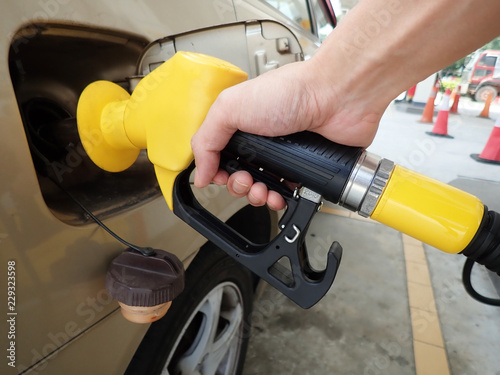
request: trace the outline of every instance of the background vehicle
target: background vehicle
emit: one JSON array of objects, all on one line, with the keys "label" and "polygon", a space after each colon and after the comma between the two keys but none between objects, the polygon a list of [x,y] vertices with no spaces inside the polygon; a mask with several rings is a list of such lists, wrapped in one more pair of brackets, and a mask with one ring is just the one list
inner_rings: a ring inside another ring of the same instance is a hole
[{"label": "background vehicle", "polygon": [[[241,65],[253,76],[286,63],[310,57],[320,44],[319,31],[335,26],[330,4],[319,0],[287,1],[296,12],[284,16],[272,2],[219,0],[211,1],[128,1],[118,4],[109,0],[79,2],[68,0],[45,0],[37,2],[9,2],[3,5],[0,26],[2,36],[0,59],[0,124],[1,181],[0,188],[0,255],[3,279],[7,280],[7,264],[14,264],[15,284],[14,325],[0,325],[3,352],[14,352],[14,360],[1,363],[1,374],[88,374],[157,373],[176,373],[181,367],[193,371],[232,374],[242,368],[245,351],[245,318],[250,312],[257,279],[234,263],[172,214],[162,198],[151,166],[145,154],[126,172],[114,174],[104,172],[92,164],[81,147],[74,120],[78,97],[88,83],[101,79],[113,81],[130,90],[135,76],[140,75],[151,57],[157,46],[165,56],[179,48],[194,48]],[[176,254],[187,268],[186,292],[176,302],[166,317],[153,325],[135,325],[122,318],[117,305],[108,295],[104,287],[105,272],[111,260],[124,250],[124,246],[108,235],[68,196],[68,192],[120,236],[135,244],[160,248]],[[275,231],[277,216],[266,209],[248,209],[243,201],[231,199],[224,191],[213,186],[199,193],[209,210],[255,241],[266,240]],[[1,299],[7,301],[7,290],[2,287]],[[200,350],[204,356],[187,356]],[[211,340],[195,340],[209,334]]]},{"label": "background vehicle", "polygon": [[478,51],[467,64],[462,73],[462,82],[461,87],[462,93],[466,93],[472,96],[477,101],[485,101],[490,93],[493,95],[493,99],[495,99],[499,92],[498,78],[500,77],[500,51],[493,50]]},{"label": "background vehicle", "polygon": [[474,97],[476,101],[485,101],[491,95],[493,101],[500,93],[500,58],[498,58],[492,75],[485,78],[481,80],[477,87],[475,92]]}]

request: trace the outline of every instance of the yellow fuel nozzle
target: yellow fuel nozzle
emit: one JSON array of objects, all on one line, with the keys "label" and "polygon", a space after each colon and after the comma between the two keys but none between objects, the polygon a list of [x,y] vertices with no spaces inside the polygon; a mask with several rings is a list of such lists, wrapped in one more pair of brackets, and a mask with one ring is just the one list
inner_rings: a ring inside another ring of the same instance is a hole
[{"label": "yellow fuel nozzle", "polygon": [[[171,210],[180,218],[239,262],[304,308],[309,308],[322,298],[333,283],[341,257],[341,247],[335,241],[328,252],[327,267],[322,271],[314,271],[307,260],[305,235],[313,216],[317,211],[322,197],[396,229],[446,252],[463,254],[500,275],[500,214],[488,211],[476,197],[401,167],[359,148],[338,145],[314,133],[304,132],[284,137],[271,138],[237,132],[223,151],[225,160],[236,162],[283,194],[289,206],[281,232],[267,244],[252,243],[203,208],[196,200],[189,186],[190,165],[193,159],[190,142],[216,98],[224,89],[248,79],[245,72],[227,62],[201,54],[180,52],[141,80],[131,95],[114,83],[103,81],[94,82],[83,91],[77,107],[77,120],[81,141],[90,158],[102,169],[114,172],[122,171],[134,163],[141,149],[147,149],[163,194]],[[122,305],[134,307],[123,312],[135,322],[155,319],[167,310],[169,299],[152,301],[145,306],[128,299],[127,285],[119,285],[124,288]],[[302,189],[295,195],[279,179],[303,184]],[[290,270],[286,270],[278,263],[285,256],[290,262]],[[167,283],[167,288],[178,290]]]},{"label": "yellow fuel nozzle", "polygon": [[210,107],[217,97],[224,89],[247,79],[247,73],[227,62],[207,55],[188,52],[179,52],[141,80],[131,95],[117,84],[106,81],[97,81],[87,86],[80,96],[77,109],[77,119],[78,129],[84,149],[95,164],[106,171],[117,172],[125,170],[135,162],[141,149],[147,149],[149,159],[154,165],[158,181],[168,205],[172,209],[172,193],[175,177],[189,166],[193,159],[190,143],[192,137],[203,121]]}]

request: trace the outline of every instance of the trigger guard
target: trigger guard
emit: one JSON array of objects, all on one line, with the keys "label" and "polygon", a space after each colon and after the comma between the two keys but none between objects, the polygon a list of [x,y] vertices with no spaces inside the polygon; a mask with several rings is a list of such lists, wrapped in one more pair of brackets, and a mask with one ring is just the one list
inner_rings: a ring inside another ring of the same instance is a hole
[{"label": "trigger guard", "polygon": [[[288,222],[281,231],[271,242],[264,244],[258,244],[251,242],[205,209],[195,198],[189,182],[189,177],[194,167],[193,163],[189,168],[179,174],[175,180],[173,192],[173,212],[181,219],[238,262],[247,268],[303,308],[310,308],[322,298],[330,288],[336,275],[340,260],[339,250],[329,252],[326,269],[318,272],[310,266],[305,245],[305,238],[310,223],[320,204],[298,196],[290,200],[288,210],[291,210]],[[290,270],[283,266],[278,262],[284,257],[289,259]],[[339,248],[338,243],[334,243],[331,247]],[[298,230],[297,238],[293,238],[296,234],[295,226]],[[286,237],[294,239],[291,243]]]}]

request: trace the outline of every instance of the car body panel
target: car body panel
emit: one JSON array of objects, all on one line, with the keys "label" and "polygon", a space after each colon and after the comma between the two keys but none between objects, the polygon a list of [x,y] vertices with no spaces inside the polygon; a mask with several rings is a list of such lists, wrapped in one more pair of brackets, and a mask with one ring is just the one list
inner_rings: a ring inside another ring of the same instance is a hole
[{"label": "car body panel", "polygon": [[178,51],[184,51],[208,54],[227,61],[237,66],[246,72],[250,79],[285,64],[303,60],[303,51],[296,37],[288,28],[277,22],[268,20],[260,21],[253,20],[209,28],[182,34],[161,39],[150,44],[144,51],[138,64],[138,74],[145,75],[170,58]]},{"label": "car body panel", "polygon": [[306,60],[312,56],[319,46],[320,42],[318,38],[310,32],[304,30],[295,22],[284,16],[277,10],[265,2],[257,0],[252,0],[250,1],[237,1],[238,5],[236,8],[236,17],[238,21],[246,21],[256,19],[268,19],[273,18],[278,20],[292,30],[296,36],[304,52],[304,57]]},{"label": "car body panel", "polygon": [[[40,29],[51,30],[53,24],[77,39],[86,30],[98,29],[115,43],[127,43],[134,38],[148,42],[197,30],[257,19],[272,19],[281,21],[298,36],[298,44],[309,57],[320,44],[314,35],[306,35],[290,20],[260,1],[220,0],[212,1],[123,1],[119,3],[109,0],[81,2],[70,0],[42,0],[37,2],[9,1],[4,7],[6,14],[0,23],[0,33],[5,36],[0,42],[0,157],[0,263],[6,271],[8,261],[15,261],[16,286],[15,320],[15,368],[7,368],[14,373],[52,373],[57,374],[122,373],[149,325],[133,325],[122,318],[116,301],[111,300],[103,286],[108,263],[125,248],[91,221],[77,225],[57,214],[47,206],[32,159],[9,69],[9,54],[29,47],[34,35],[26,25],[37,24]],[[131,243],[155,247],[175,253],[187,265],[206,240],[172,214],[161,196],[157,195],[134,206],[105,216],[105,224]],[[208,209],[222,220],[226,220],[245,205],[245,200],[233,200],[223,188],[212,186],[209,191],[197,191],[198,198],[206,203]],[[245,56],[249,53],[243,37],[237,36],[230,43],[239,44]],[[4,323],[0,328],[1,337],[7,337],[7,327]],[[6,288],[1,288],[0,299],[7,301]],[[105,352],[106,363],[93,360],[102,356]],[[187,49],[190,40],[185,36],[183,41]],[[217,54],[217,43],[213,43],[214,54]],[[198,33],[201,44],[204,37]],[[76,357],[83,362],[74,363]]]},{"label": "car body panel", "polygon": [[[11,38],[1,41],[0,75],[5,80],[0,97],[1,119],[0,135],[2,140],[1,154],[2,182],[0,186],[1,219],[0,223],[1,245],[0,259],[2,264],[14,259],[16,263],[16,305],[18,333],[16,337],[16,366],[21,370],[27,368],[86,331],[118,308],[115,301],[110,301],[104,289],[104,278],[109,262],[123,250],[123,246],[94,224],[78,227],[72,227],[58,220],[46,206],[34,169],[14,92],[9,81],[8,52]],[[213,19],[220,19],[221,23],[234,21],[234,16],[202,1],[197,2],[198,12],[192,12],[193,3],[178,2],[175,6],[176,12],[168,11],[172,6],[159,1],[142,3],[133,2],[117,7],[115,2],[103,1],[90,6],[80,2],[47,1],[49,2],[12,2],[9,6],[10,17],[0,24],[1,34],[13,36],[23,24],[48,20],[77,23],[109,28],[111,19],[113,27],[152,39],[214,23]],[[107,220],[106,224],[131,242],[141,244],[147,239],[147,245],[171,251],[185,261],[206,241],[170,212],[162,197],[158,197],[151,202]],[[221,193],[219,200],[212,199],[210,210],[226,218],[242,206],[243,202],[232,202],[228,196],[225,203]],[[123,342],[124,336],[137,337],[137,331],[146,332],[147,326],[140,326],[110,340],[114,345]],[[30,35],[26,35],[16,44],[19,49],[29,46]],[[183,21],[173,14],[178,12],[190,15]],[[7,298],[2,289],[3,301]],[[161,13],[167,20],[159,19]],[[159,217],[164,218],[164,222],[158,222]],[[221,5],[232,3],[221,1]]]}]

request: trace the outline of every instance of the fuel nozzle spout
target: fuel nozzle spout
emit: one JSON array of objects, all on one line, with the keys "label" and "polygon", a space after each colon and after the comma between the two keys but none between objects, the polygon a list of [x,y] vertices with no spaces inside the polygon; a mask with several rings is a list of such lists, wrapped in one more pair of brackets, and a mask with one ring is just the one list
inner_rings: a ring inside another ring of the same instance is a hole
[{"label": "fuel nozzle spout", "polygon": [[111,172],[120,172],[130,167],[136,160],[141,150],[146,149],[148,157],[153,164],[160,187],[168,205],[172,209],[172,197],[173,185],[178,174],[189,166],[193,158],[190,142],[192,137],[203,121],[211,105],[223,90],[247,79],[247,73],[230,63],[204,54],[185,52],[177,52],[174,56],[143,78],[137,85],[131,94],[115,83],[107,81],[96,81],[86,87],[80,97],[77,109],[77,118],[78,130],[83,147],[93,162],[102,169]]}]

